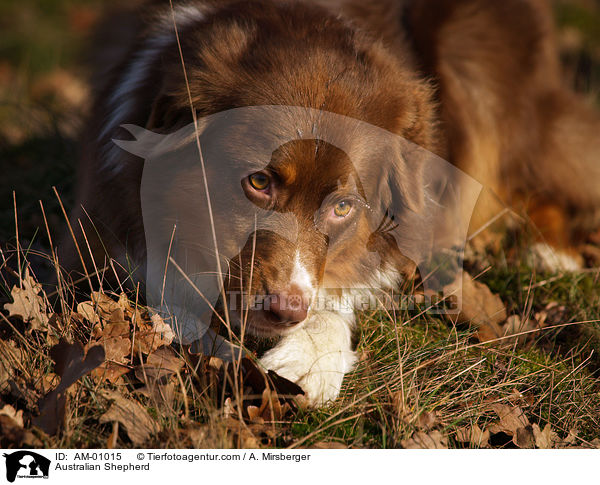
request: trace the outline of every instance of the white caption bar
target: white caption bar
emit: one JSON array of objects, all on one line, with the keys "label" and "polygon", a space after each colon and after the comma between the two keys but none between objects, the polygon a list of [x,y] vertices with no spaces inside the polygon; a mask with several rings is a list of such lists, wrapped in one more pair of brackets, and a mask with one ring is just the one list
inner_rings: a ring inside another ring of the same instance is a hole
[{"label": "white caption bar", "polygon": [[52,483],[84,485],[100,485],[148,483],[178,484],[189,481],[194,484],[211,483],[227,483],[292,484],[315,485],[332,483],[373,485],[375,481],[382,483],[434,483],[487,484],[531,481],[538,483],[579,483],[595,475],[600,458],[600,450],[508,450],[504,451],[448,450],[0,450],[0,484],[5,483],[35,485],[37,479],[46,479],[39,485]]}]

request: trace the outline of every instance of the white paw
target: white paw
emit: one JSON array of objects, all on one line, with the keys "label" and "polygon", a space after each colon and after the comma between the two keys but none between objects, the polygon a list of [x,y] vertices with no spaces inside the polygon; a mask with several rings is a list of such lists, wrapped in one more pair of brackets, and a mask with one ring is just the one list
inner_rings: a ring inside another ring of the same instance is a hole
[{"label": "white paw", "polygon": [[544,243],[537,243],[531,248],[529,256],[530,264],[540,271],[551,272],[551,273],[563,271],[574,272],[582,269],[582,262],[574,255],[569,254],[552,247]]},{"label": "white paw", "polygon": [[291,349],[287,346],[276,347],[265,354],[261,360],[261,364],[267,369],[272,370],[281,376],[299,385],[303,390],[309,405],[317,407],[337,398],[339,394],[345,373],[352,369],[357,359],[353,351],[335,351],[319,356],[311,352],[303,352],[304,349]]}]

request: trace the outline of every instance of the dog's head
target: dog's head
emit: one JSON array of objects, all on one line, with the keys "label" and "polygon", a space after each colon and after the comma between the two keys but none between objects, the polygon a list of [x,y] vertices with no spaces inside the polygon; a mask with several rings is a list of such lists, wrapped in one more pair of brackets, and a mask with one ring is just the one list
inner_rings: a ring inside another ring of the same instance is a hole
[{"label": "dog's head", "polygon": [[[368,39],[324,10],[295,4],[279,6],[266,2],[243,2],[221,10],[202,24],[185,28],[180,35],[188,82],[183,76],[180,58],[164,56],[147,128],[168,134],[190,122],[190,97],[199,120],[189,134],[180,137],[181,145],[192,150],[193,163],[183,163],[171,178],[156,175],[151,193],[155,196],[161,190],[160,207],[152,212],[152,220],[165,219],[165,235],[170,236],[175,223],[185,260],[215,258],[216,250],[224,259],[212,270],[221,272],[225,292],[217,291],[220,313],[245,326],[251,333],[266,336],[284,333],[305,320],[320,289],[338,290],[372,285],[376,269],[409,267],[404,250],[417,242],[414,228],[407,228],[404,242],[386,236],[386,230],[423,211],[422,168],[418,153],[404,139],[429,149],[433,148],[434,134],[429,86],[408,73],[381,45]],[[206,272],[206,267],[190,265],[190,272]],[[199,164],[196,141],[200,145],[203,158]],[[168,165],[182,162],[181,152]]]}]

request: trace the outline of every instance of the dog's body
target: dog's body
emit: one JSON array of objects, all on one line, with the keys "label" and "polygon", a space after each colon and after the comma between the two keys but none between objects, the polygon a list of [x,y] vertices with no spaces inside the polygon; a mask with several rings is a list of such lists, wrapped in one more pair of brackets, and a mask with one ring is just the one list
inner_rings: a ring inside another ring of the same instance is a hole
[{"label": "dog's body", "polygon": [[[140,195],[143,161],[113,145],[111,139],[123,137],[122,124],[135,124],[160,133],[172,133],[193,120],[190,104],[198,118],[246,106],[294,106],[344,115],[382,128],[447,159],[513,205],[556,206],[566,221],[593,214],[600,205],[600,142],[596,137],[600,120],[562,85],[549,8],[543,0],[379,0],[367,3],[351,0],[308,0],[304,2],[186,2],[171,9],[148,7],[143,18],[135,17],[136,31],[112,55],[110,70],[96,82],[97,92],[84,160],[79,201],[71,222],[81,220],[97,266],[105,266],[106,256],[144,266],[146,252]],[[377,147],[361,134],[352,134],[347,141],[352,161],[332,144],[302,136],[280,147],[266,166],[258,164],[232,185],[238,194],[232,198],[230,224],[249,224],[235,212],[236,197],[278,214],[293,214],[298,225],[295,238],[249,229],[250,239],[229,262],[240,277],[229,280],[227,290],[240,295],[276,295],[275,304],[237,318],[252,334],[282,337],[262,358],[263,365],[300,384],[315,405],[337,397],[344,374],[351,370],[356,359],[351,347],[354,315],[314,308],[314,299],[327,290],[392,284],[415,269],[387,237],[372,238],[383,216],[405,222],[411,213],[427,213],[427,198],[422,186],[421,160],[396,146]],[[203,147],[225,149],[232,161],[250,160],[254,154],[243,137],[245,123],[233,123],[224,136],[199,123]],[[279,112],[277,122],[264,125],[268,134],[299,133],[316,123],[309,112],[288,119]],[[477,228],[495,215],[495,205],[485,200],[472,225]],[[571,227],[562,227],[548,235],[555,246],[568,246]],[[381,257],[376,270],[364,261],[374,251]],[[303,303],[299,308],[282,305],[291,295]],[[165,198],[165,204],[182,204],[178,193]],[[198,215],[206,232],[211,224],[206,214]],[[175,186],[192,190],[184,179]],[[178,30],[181,55],[173,24]]]}]

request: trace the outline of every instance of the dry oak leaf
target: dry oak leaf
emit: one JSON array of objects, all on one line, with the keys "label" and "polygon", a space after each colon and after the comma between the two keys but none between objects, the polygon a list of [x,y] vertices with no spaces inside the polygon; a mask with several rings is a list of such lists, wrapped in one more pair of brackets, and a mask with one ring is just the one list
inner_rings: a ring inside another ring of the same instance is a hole
[{"label": "dry oak leaf", "polygon": [[243,448],[258,448],[272,446],[277,434],[277,429],[272,425],[268,425],[257,423],[246,424],[234,418],[226,418],[220,422],[224,432],[233,439],[236,447]]},{"label": "dry oak leaf", "polygon": [[111,383],[117,383],[122,376],[126,374],[132,370],[127,366],[119,363],[107,361],[92,371],[91,376],[98,382],[105,380]]},{"label": "dry oak leaf", "polygon": [[163,333],[157,332],[152,324],[147,323],[140,321],[138,321],[134,339],[134,345],[135,353],[141,352],[143,354],[150,354],[160,347],[167,345],[170,345],[173,340],[168,337],[165,338]]},{"label": "dry oak leaf", "polygon": [[507,337],[517,335],[516,337],[504,340],[504,341],[512,344],[516,338],[517,344],[524,344],[530,337],[536,333],[535,330],[544,327],[537,320],[527,318],[524,321],[520,315],[510,315],[506,321],[504,327],[504,336]]},{"label": "dry oak leaf", "polygon": [[91,296],[92,300],[91,303],[97,315],[106,320],[110,321],[113,312],[118,309],[122,309],[118,302],[115,301],[105,294],[100,292],[92,292]]},{"label": "dry oak leaf", "polygon": [[10,405],[5,405],[0,411],[0,416],[6,416],[12,419],[16,425],[22,428],[24,427],[23,414],[22,410],[17,411]]},{"label": "dry oak leaf", "polygon": [[[103,329],[100,329],[100,324],[95,327],[95,334],[98,340],[93,341],[88,345],[93,345],[100,344],[104,348],[106,361],[93,371],[92,375],[97,382],[105,379],[112,383],[117,382],[121,376],[122,376],[131,370],[125,365],[128,361],[131,351],[132,345],[129,337],[130,331],[130,324],[124,321],[117,321],[106,323]],[[122,311],[118,308],[112,315],[116,312]]]},{"label": "dry oak leaf", "polygon": [[182,369],[184,365],[184,361],[171,347],[161,347],[149,355],[148,356],[144,368],[146,375],[158,380],[176,373]]},{"label": "dry oak leaf", "polygon": [[46,330],[49,322],[48,310],[44,296],[38,295],[42,290],[42,286],[33,279],[27,270],[22,279],[22,289],[16,285],[11,289],[11,296],[14,303],[8,303],[4,305],[4,309],[8,311],[10,316],[17,316],[23,319],[23,321],[30,324],[28,331],[37,330]]},{"label": "dry oak leaf", "polygon": [[148,356],[145,364],[136,367],[135,374],[138,379],[147,385],[137,391],[153,399],[159,404],[170,404],[174,400],[175,390],[170,378],[181,370],[184,364],[183,359],[175,353],[173,349],[169,347],[161,347]]},{"label": "dry oak leaf", "polygon": [[100,339],[97,341],[104,346],[107,360],[111,360],[120,363],[125,363],[131,352],[130,325],[126,322],[111,322],[106,325],[103,330]]},{"label": "dry oak leaf", "polygon": [[9,386],[9,380],[14,377],[14,370],[21,362],[23,355],[21,350],[17,348],[14,342],[10,341],[7,342],[0,340],[0,392],[5,391]]},{"label": "dry oak leaf", "polygon": [[503,334],[500,324],[506,320],[507,316],[506,308],[498,295],[492,293],[490,289],[482,283],[473,280],[467,272],[463,272],[460,281],[458,279],[444,288],[444,294],[454,294],[457,298],[458,309],[460,310],[458,317],[452,316],[456,323],[470,323],[478,328],[477,335],[478,339],[483,342],[500,338]]},{"label": "dry oak leaf", "polygon": [[555,441],[557,440],[557,435],[553,432],[549,423],[542,429],[536,424],[532,424],[533,433],[535,440],[536,447],[540,449],[552,449]]},{"label": "dry oak leaf", "polygon": [[162,340],[167,343],[164,345],[169,345],[174,341],[175,335],[170,325],[166,324],[160,315],[156,314],[151,315],[151,320],[153,327],[154,332],[160,335]]},{"label": "dry oak leaf", "polygon": [[274,421],[280,421],[291,409],[289,403],[285,402],[282,404],[278,396],[276,391],[272,390],[267,387],[264,390],[262,394],[262,399],[260,408],[255,406],[248,406],[246,410],[251,421],[259,423]]},{"label": "dry oak leaf", "polygon": [[534,448],[534,440],[533,429],[528,419],[519,406],[510,406],[499,403],[489,405],[489,409],[493,411],[499,417],[499,421],[489,426],[490,433],[495,434],[502,432],[512,437],[513,443],[520,448]]},{"label": "dry oak leaf", "polygon": [[515,433],[520,428],[530,425],[529,421],[520,407],[516,406],[515,407],[500,403],[493,403],[487,407],[494,412],[501,419],[495,425],[497,430],[496,432],[504,432],[511,435]]},{"label": "dry oak leaf", "polygon": [[406,449],[448,449],[448,438],[439,431],[436,430],[429,433],[421,432],[415,432],[411,438],[401,441],[401,446]]},{"label": "dry oak leaf", "polygon": [[116,391],[108,391],[103,394],[106,399],[113,401],[107,412],[100,417],[100,423],[113,422],[118,422],[124,427],[129,437],[134,445],[140,445],[147,441],[150,436],[158,432],[159,428],[158,424],[151,418],[147,411],[140,403],[128,399]]},{"label": "dry oak leaf", "polygon": [[432,411],[428,412],[424,412],[419,415],[417,421],[417,427],[426,431],[431,430],[438,422],[437,415],[437,411]]},{"label": "dry oak leaf", "polygon": [[485,448],[489,447],[490,431],[488,430],[483,431],[479,426],[475,424],[474,426],[460,428],[456,430],[456,440],[462,443],[467,443],[472,446],[476,448]]},{"label": "dry oak leaf", "polygon": [[78,304],[76,312],[82,316],[86,319],[91,323],[95,325],[100,324],[100,319],[96,311],[95,304],[91,301],[86,301]]}]

